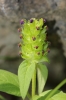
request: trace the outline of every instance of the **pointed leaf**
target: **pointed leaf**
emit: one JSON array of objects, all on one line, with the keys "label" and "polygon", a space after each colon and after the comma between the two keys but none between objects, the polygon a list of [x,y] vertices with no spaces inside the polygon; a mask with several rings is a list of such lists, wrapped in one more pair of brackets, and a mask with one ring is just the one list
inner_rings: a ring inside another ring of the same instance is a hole
[{"label": "pointed leaf", "polygon": [[21,96],[20,93],[19,85],[18,80],[18,79],[17,75],[14,74],[10,72],[4,70],[0,70],[0,91],[5,92],[9,94],[11,94],[17,96]]},{"label": "pointed leaf", "polygon": [[37,70],[37,74],[38,84],[38,93],[40,94],[42,92],[46,82],[48,75],[48,71],[46,66],[40,63],[36,66],[38,66]]},{"label": "pointed leaf", "polygon": [[66,100],[66,93],[61,92],[57,94],[50,98],[49,100]]},{"label": "pointed leaf", "polygon": [[43,97],[48,95],[51,91],[52,90],[48,90],[43,92],[39,95],[35,95],[32,99],[33,100],[42,100]]},{"label": "pointed leaf", "polygon": [[[35,95],[32,100],[45,100],[47,96],[51,93],[52,90],[47,90],[43,92],[39,95]],[[62,91],[57,90],[59,91],[56,91],[56,94],[55,92],[53,96],[61,92]],[[51,98],[50,100],[52,100]]]},{"label": "pointed leaf", "polygon": [[[35,95],[32,100],[45,100],[45,98],[49,95],[52,90],[47,90],[43,92],[39,95]],[[55,94],[59,92],[58,90]]]},{"label": "pointed leaf", "polygon": [[19,80],[20,88],[21,95],[23,99],[26,97],[27,93],[30,83],[32,77],[35,69],[35,63],[28,63],[27,61],[23,61],[20,65],[18,71],[18,76]]},{"label": "pointed leaf", "polygon": [[49,62],[49,60],[47,56],[45,56],[38,62]]},{"label": "pointed leaf", "polygon": [[[52,92],[52,90],[47,90],[47,91],[43,92],[39,95],[39,98],[36,99],[36,100],[47,100],[46,98]],[[56,91],[53,96],[61,92],[61,91],[58,90]],[[50,100],[52,100],[51,98]],[[49,99],[48,100],[49,100]]]}]

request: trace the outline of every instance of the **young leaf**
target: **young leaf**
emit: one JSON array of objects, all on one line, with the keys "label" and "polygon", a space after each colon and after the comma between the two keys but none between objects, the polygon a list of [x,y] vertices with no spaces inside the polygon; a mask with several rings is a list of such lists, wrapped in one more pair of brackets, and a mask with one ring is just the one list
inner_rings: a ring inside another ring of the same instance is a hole
[{"label": "young leaf", "polygon": [[5,92],[9,94],[11,94],[17,96],[21,96],[20,93],[19,85],[18,80],[18,79],[17,75],[14,74],[10,72],[4,70],[0,70],[0,91]]},{"label": "young leaf", "polygon": [[[43,92],[38,96],[40,97],[35,100],[46,100],[46,97],[50,94],[52,90],[48,90],[44,92]],[[57,90],[56,93],[55,92],[53,96],[56,95],[56,94],[61,92],[62,91]],[[50,100],[52,100],[51,98]]]},{"label": "young leaf", "polygon": [[37,73],[38,85],[38,93],[40,94],[42,92],[46,82],[48,75],[48,71],[46,66],[40,63],[37,65]]},{"label": "young leaf", "polygon": [[66,100],[66,93],[61,92],[57,94],[50,98],[49,100]]},{"label": "young leaf", "polygon": [[42,57],[42,59],[38,62],[42,63],[40,62],[49,62],[49,60],[47,56],[46,56]]},{"label": "young leaf", "polygon": [[19,67],[18,72],[18,77],[20,86],[20,90],[22,98],[24,99],[26,97],[27,93],[30,83],[32,77],[35,69],[35,63],[30,62],[32,63],[28,63],[26,60],[22,62]]},{"label": "young leaf", "polygon": [[33,100],[42,100],[43,97],[48,95],[51,91],[52,90],[48,90],[43,92],[39,95],[35,95],[32,99]]}]

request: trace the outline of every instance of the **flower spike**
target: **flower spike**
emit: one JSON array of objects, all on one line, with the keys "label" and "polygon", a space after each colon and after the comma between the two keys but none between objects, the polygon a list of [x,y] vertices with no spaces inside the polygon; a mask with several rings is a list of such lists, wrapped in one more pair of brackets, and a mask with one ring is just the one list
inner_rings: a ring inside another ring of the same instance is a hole
[{"label": "flower spike", "polygon": [[[46,39],[47,35],[46,37],[47,33],[46,35],[47,28],[48,27],[43,24],[45,23],[43,22],[47,21],[42,18],[38,20],[39,19],[32,18],[31,19],[27,21],[25,20],[21,20],[21,22],[20,22],[22,26],[21,28],[22,32],[21,31],[20,39],[22,39],[22,42],[21,43],[23,44],[19,44],[19,47],[21,47],[21,52],[20,53],[22,58],[29,61],[32,60],[38,62],[43,61],[45,55],[45,57],[46,57],[49,51],[48,46],[48,41]],[[42,26],[44,25],[44,27]],[[22,45],[22,48],[21,46]]]}]

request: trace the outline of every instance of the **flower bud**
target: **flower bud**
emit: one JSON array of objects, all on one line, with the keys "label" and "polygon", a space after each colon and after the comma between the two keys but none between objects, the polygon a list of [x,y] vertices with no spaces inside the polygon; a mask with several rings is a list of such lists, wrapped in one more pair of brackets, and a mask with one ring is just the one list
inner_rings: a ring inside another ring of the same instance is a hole
[{"label": "flower bud", "polygon": [[44,49],[42,52],[42,56],[44,53]]},{"label": "flower bud", "polygon": [[19,53],[20,57],[22,54],[21,50]]},{"label": "flower bud", "polygon": [[40,52],[36,53],[39,55],[40,55]]},{"label": "flower bud", "polygon": [[38,46],[33,47],[37,49],[38,49]]},{"label": "flower bud", "polygon": [[24,20],[21,20],[20,23],[21,25],[24,24]]},{"label": "flower bud", "polygon": [[45,26],[46,30],[48,30],[48,26]]},{"label": "flower bud", "polygon": [[20,43],[19,42],[18,47],[21,47],[22,44]]},{"label": "flower bud", "polygon": [[23,37],[21,33],[20,38],[21,40]]},{"label": "flower bud", "polygon": [[33,19],[30,19],[30,23],[34,22],[33,21]]},{"label": "flower bud", "polygon": [[37,27],[35,28],[38,30],[41,28]]},{"label": "flower bud", "polygon": [[32,40],[35,41],[36,39],[36,37],[32,37]]},{"label": "flower bud", "polygon": [[21,28],[20,29],[19,27],[18,32],[21,32]]},{"label": "flower bud", "polygon": [[50,49],[48,48],[47,50],[49,54],[50,50]]},{"label": "flower bud", "polygon": [[44,19],[44,23],[46,23],[46,19]]}]

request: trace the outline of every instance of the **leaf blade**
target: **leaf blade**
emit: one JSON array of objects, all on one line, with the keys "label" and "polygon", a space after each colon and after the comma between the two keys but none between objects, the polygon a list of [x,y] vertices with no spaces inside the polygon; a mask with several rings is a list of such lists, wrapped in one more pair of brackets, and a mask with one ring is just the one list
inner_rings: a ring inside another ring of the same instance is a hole
[{"label": "leaf blade", "polygon": [[[20,86],[21,95],[23,99],[25,98],[29,87],[32,76],[35,69],[35,63],[30,63],[32,64],[25,62],[27,61],[23,61],[20,65],[18,71],[18,75]],[[26,85],[26,83],[27,83],[27,84]]]},{"label": "leaf blade", "polygon": [[55,95],[48,100],[66,100],[66,93],[63,93],[61,90],[61,92]]},{"label": "leaf blade", "polygon": [[[12,73],[5,70],[0,70],[0,83],[5,82],[5,81],[15,85],[18,86],[19,84],[17,75]],[[4,80],[3,81],[3,79],[4,79]],[[12,80],[12,81],[11,82],[11,80]]]},{"label": "leaf blade", "polygon": [[[20,92],[18,79],[17,75],[14,74],[10,72],[4,70],[0,70],[0,91],[5,92],[9,94],[17,96],[21,96]],[[10,88],[9,89],[9,87],[10,87]],[[15,92],[15,90],[16,90],[16,91]]]},{"label": "leaf blade", "polygon": [[48,71],[45,65],[44,65],[40,63],[39,65],[38,63],[37,73],[38,85],[38,94],[40,94],[42,92],[46,82],[48,75]]},{"label": "leaf blade", "polygon": [[16,96],[21,97],[19,88],[11,84],[1,84],[0,87],[0,91],[5,92],[12,95]]},{"label": "leaf blade", "polygon": [[[43,92],[38,96],[40,97],[35,100],[53,100],[52,97],[57,94],[61,92],[62,92],[62,91],[57,90],[51,98],[47,99],[46,98],[52,91],[53,90],[48,90],[44,92]],[[56,99],[55,98],[55,100],[56,100]]]}]

